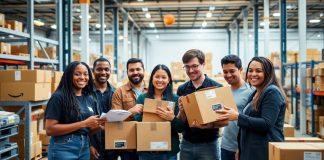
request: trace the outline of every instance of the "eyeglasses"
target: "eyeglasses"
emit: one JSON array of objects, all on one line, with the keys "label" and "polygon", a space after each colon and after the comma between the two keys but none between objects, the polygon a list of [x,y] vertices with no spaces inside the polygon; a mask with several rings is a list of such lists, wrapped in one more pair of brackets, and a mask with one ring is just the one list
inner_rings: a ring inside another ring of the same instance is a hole
[{"label": "eyeglasses", "polygon": [[183,70],[184,69],[188,71],[189,71],[191,67],[192,70],[197,70],[198,68],[201,64],[197,64],[199,65],[195,64],[190,66],[188,65],[183,66]]}]

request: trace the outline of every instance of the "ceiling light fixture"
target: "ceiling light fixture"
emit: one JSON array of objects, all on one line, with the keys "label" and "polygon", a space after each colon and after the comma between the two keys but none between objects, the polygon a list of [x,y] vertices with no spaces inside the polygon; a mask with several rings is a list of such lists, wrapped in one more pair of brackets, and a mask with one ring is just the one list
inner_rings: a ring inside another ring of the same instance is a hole
[{"label": "ceiling light fixture", "polygon": [[145,17],[148,19],[152,18],[151,17],[150,13],[145,13]]},{"label": "ceiling light fixture", "polygon": [[214,11],[215,9],[215,7],[214,6],[210,6],[209,9],[209,11]]},{"label": "ceiling light fixture", "polygon": [[156,35],[156,39],[159,39],[159,35]]},{"label": "ceiling light fixture", "polygon": [[308,23],[318,23],[322,21],[319,19],[312,19],[308,21],[310,22]]},{"label": "ceiling light fixture", "polygon": [[143,13],[144,12],[147,12],[148,10],[148,8],[142,8]]},{"label": "ceiling light fixture", "polygon": [[274,13],[273,14],[274,17],[279,17],[280,15],[280,13],[278,12]]},{"label": "ceiling light fixture", "polygon": [[143,0],[136,0],[139,2],[143,2]]},{"label": "ceiling light fixture", "polygon": [[205,20],[202,24],[202,27],[206,27],[207,26],[207,22]]},{"label": "ceiling light fixture", "polygon": [[155,26],[154,22],[150,22],[149,25],[151,28],[154,28]]},{"label": "ceiling light fixture", "polygon": [[319,34],[316,36],[319,38],[322,36]]},{"label": "ceiling light fixture", "polygon": [[[101,26],[102,25],[98,23],[96,24],[95,25],[96,28],[100,28]],[[106,28],[106,25],[104,23],[104,28]]]},{"label": "ceiling light fixture", "polygon": [[55,24],[51,25],[52,30],[53,29],[56,29],[57,28],[56,24]]},{"label": "ceiling light fixture", "polygon": [[207,12],[206,15],[207,19],[208,18],[212,17],[212,13],[211,12]]},{"label": "ceiling light fixture", "polygon": [[34,20],[34,25],[39,26],[44,26],[46,24],[40,20]]}]

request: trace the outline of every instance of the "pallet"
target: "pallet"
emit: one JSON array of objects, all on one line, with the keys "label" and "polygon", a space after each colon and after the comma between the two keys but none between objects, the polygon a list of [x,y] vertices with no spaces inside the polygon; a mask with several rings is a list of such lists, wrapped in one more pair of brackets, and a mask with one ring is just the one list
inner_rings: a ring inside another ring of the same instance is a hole
[{"label": "pallet", "polygon": [[38,160],[42,159],[42,153],[39,153],[41,154],[34,156],[36,157],[31,158],[31,160]]},{"label": "pallet", "polygon": [[2,139],[10,137],[18,134],[18,125],[12,125],[14,126],[3,127],[5,128],[0,128],[0,139]]},{"label": "pallet", "polygon": [[1,150],[0,151],[0,159],[3,160],[7,160],[11,159],[15,157],[18,157],[18,147],[16,143],[13,143],[5,145],[5,148]]}]

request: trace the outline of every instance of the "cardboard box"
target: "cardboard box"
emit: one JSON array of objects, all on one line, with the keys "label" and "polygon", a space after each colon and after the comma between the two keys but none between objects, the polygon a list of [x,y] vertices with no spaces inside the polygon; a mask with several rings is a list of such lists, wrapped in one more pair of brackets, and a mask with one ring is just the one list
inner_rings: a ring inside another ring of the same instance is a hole
[{"label": "cardboard box", "polygon": [[[11,46],[11,53],[12,55],[25,56],[29,56],[28,46],[26,45],[20,45],[16,46],[15,44],[15,46]],[[40,51],[41,50],[35,47],[34,52],[34,57],[38,57],[38,55]]]},{"label": "cardboard box", "polygon": [[312,77],[312,69],[311,68],[307,68],[306,71],[306,77]]},{"label": "cardboard box", "polygon": [[9,29],[13,29],[12,28],[10,24],[6,24],[4,25],[0,25],[0,27]]},{"label": "cardboard box", "polygon": [[324,84],[324,76],[316,76],[315,79],[315,84],[321,85]]},{"label": "cardboard box", "polygon": [[175,80],[185,80],[186,78],[186,74],[184,70],[173,70],[171,71],[172,77],[172,79]]},{"label": "cardboard box", "polygon": [[183,63],[181,62],[171,62],[171,70],[183,70]]},{"label": "cardboard box", "polygon": [[171,127],[170,122],[139,122],[141,123],[137,123],[137,128],[136,126],[137,134],[137,151],[170,151],[171,149]]},{"label": "cardboard box", "polygon": [[11,54],[11,44],[2,42],[0,42],[0,54]]},{"label": "cardboard box", "polygon": [[132,121],[129,121],[125,122],[109,122],[105,123],[105,149],[136,149],[136,123],[138,122]]},{"label": "cardboard box", "polygon": [[53,94],[56,90],[59,84],[60,83],[51,83],[51,93]]},{"label": "cardboard box", "polygon": [[312,77],[306,77],[306,89],[309,90],[311,89],[312,83]]},{"label": "cardboard box", "polygon": [[10,24],[13,30],[20,32],[23,32],[23,26],[22,22],[17,21],[13,20],[6,20],[6,24]]},{"label": "cardboard box", "polygon": [[319,131],[321,136],[324,137],[324,116],[320,116],[319,119]]},{"label": "cardboard box", "polygon": [[205,53],[205,61],[206,63],[210,62],[211,64],[213,57],[213,55],[210,51],[209,53]]},{"label": "cardboard box", "polygon": [[285,137],[285,142],[324,142],[324,140],[317,137]]},{"label": "cardboard box", "polygon": [[269,160],[323,160],[324,158],[324,143],[310,143],[304,142],[306,143],[294,142],[270,142],[269,145]]},{"label": "cardboard box", "polygon": [[[319,117],[322,116],[324,116],[324,108],[322,107],[314,107],[314,119],[317,123],[319,121]],[[306,108],[306,120],[312,121],[312,112],[310,107]]]},{"label": "cardboard box", "polygon": [[35,83],[39,82],[50,83],[51,81],[51,71],[43,70],[1,70],[0,73],[0,82],[6,82],[4,83],[11,82],[35,82]]},{"label": "cardboard box", "polygon": [[31,157],[34,157],[32,158],[36,157],[40,158],[42,153],[42,142],[40,141],[37,142],[32,144],[31,153]]},{"label": "cardboard box", "polygon": [[165,109],[167,109],[167,107],[169,107],[173,110],[175,106],[175,104],[174,102],[158,100],[154,99],[145,98],[144,102],[143,113],[143,117],[142,122],[161,122],[168,121],[164,119],[159,117],[156,113],[157,109],[157,107],[161,107]]},{"label": "cardboard box", "polygon": [[[47,53],[49,57],[49,59],[57,59],[56,47],[47,47],[45,48],[44,48]],[[46,59],[48,58],[42,50],[40,50],[38,54],[39,59],[40,58],[44,58]]]},{"label": "cardboard box", "polygon": [[49,145],[50,141],[50,139],[51,137],[46,135],[46,131],[44,130],[43,130],[39,132],[39,137],[42,144],[43,145]]},{"label": "cardboard box", "polygon": [[53,71],[52,74],[52,79],[51,83],[60,83],[62,77],[64,72],[58,71]]},{"label": "cardboard box", "polygon": [[47,100],[50,98],[51,94],[51,84],[49,83],[27,83],[23,82],[19,83],[14,83],[10,82],[8,83],[1,83],[1,89],[0,100],[5,101],[32,101]]},{"label": "cardboard box", "polygon": [[324,91],[324,83],[323,85],[315,84],[314,90],[317,91]]},{"label": "cardboard box", "polygon": [[1,13],[0,14],[0,24],[1,26],[5,26],[5,15]]},{"label": "cardboard box", "polygon": [[284,136],[287,137],[294,137],[294,127],[288,124],[284,124]]},{"label": "cardboard box", "polygon": [[221,87],[219,88],[214,88],[197,91],[186,96],[182,98],[182,101],[189,125],[192,125],[193,122],[196,121],[200,124],[204,124],[216,121],[217,117],[220,115],[214,111],[218,110],[223,108],[223,105],[234,109],[237,110],[237,107],[230,87]]}]

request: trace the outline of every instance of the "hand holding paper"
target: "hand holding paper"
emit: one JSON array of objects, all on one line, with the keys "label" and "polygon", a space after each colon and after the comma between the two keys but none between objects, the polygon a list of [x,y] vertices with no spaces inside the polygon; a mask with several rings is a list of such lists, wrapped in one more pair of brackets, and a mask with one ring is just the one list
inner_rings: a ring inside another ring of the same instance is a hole
[{"label": "hand holding paper", "polygon": [[100,117],[101,118],[107,118],[105,119],[109,122],[114,122],[123,121],[128,118],[131,114],[129,111],[123,110],[111,110],[107,113],[102,113]]}]

